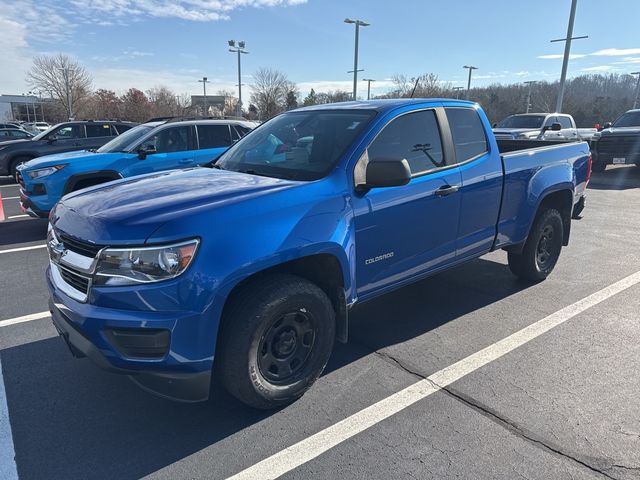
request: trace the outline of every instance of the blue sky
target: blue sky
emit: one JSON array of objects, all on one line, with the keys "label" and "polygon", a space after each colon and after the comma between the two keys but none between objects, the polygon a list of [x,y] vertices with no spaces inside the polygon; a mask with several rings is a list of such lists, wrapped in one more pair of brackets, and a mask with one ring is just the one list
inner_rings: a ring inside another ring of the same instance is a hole
[{"label": "blue sky", "polygon": [[[250,54],[243,56],[243,83],[251,85],[251,73],[261,66],[280,69],[306,93],[312,86],[317,90],[351,89],[350,70],[353,64],[353,26],[342,23],[345,17],[362,18],[372,25],[361,30],[360,59],[361,76],[377,79],[372,89],[375,94],[390,89],[392,74],[414,75],[431,72],[454,85],[466,85],[465,63],[478,66],[473,84],[506,83],[530,80],[554,80],[560,76],[562,45],[548,40],[565,36],[571,0],[276,0],[19,0],[0,9],[0,93],[25,93],[28,89],[24,77],[34,54],[64,52],[77,58],[93,75],[95,88],[109,88],[121,93],[130,86],[145,89],[164,84],[179,93],[201,93],[197,79],[206,76],[212,81],[208,90],[236,89],[236,59],[227,49],[227,39],[245,40]],[[589,39],[574,41],[568,75],[607,72],[627,73],[640,70],[640,36],[636,27],[640,14],[640,0],[579,0],[574,35],[589,35]],[[361,81],[359,94],[367,92]]]}]

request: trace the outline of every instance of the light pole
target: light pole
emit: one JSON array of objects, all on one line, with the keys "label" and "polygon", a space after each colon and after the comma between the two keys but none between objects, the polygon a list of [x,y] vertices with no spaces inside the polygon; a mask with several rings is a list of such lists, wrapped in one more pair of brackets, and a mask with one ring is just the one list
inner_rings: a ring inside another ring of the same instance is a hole
[{"label": "light pole", "polygon": [[354,65],[353,72],[354,76],[353,81],[353,100],[355,101],[357,98],[357,84],[358,62],[359,36],[359,30],[360,26],[369,26],[370,24],[364,21],[357,19],[352,19],[346,18],[343,23],[351,24],[355,24],[355,37],[354,60]]},{"label": "light pole", "polygon": [[634,100],[633,107],[631,108],[636,109],[640,92],[640,71],[636,72],[631,72],[631,75],[638,75],[638,79],[636,85]]},{"label": "light pole", "polygon": [[572,37],[577,3],[577,0],[572,0],[569,20],[567,34],[566,38],[551,40],[551,42],[566,42],[565,47],[558,96],[556,106],[556,112],[560,113],[562,109],[563,99],[567,72],[572,40],[588,38],[588,36]]},{"label": "light pole", "polygon": [[207,97],[206,94],[206,84],[209,83],[207,77],[203,77],[202,79],[197,81],[203,84],[203,117],[207,117],[208,115]]},{"label": "light pole", "polygon": [[524,83],[528,85],[528,92],[526,102],[526,112],[524,113],[529,113],[530,105],[531,101],[532,85],[536,83],[536,81],[525,81]]},{"label": "light pole", "polygon": [[36,112],[37,103],[34,91],[28,91],[29,95],[33,97],[33,101],[32,103],[34,118],[34,123],[37,122],[37,110]]},{"label": "light pole", "polygon": [[470,95],[470,91],[472,72],[474,70],[479,68],[477,67],[464,65],[466,66],[462,67],[469,70],[468,77],[468,81],[466,95],[466,99],[469,100]]},{"label": "light pole", "polygon": [[366,81],[368,85],[367,88],[367,100],[370,100],[370,96],[371,82],[375,82],[377,80],[373,79],[363,79],[363,81]]},{"label": "light pole", "polygon": [[456,91],[456,99],[459,99],[460,95],[460,91],[464,89],[464,87],[460,86],[456,87],[453,87],[453,90]]},{"label": "light pole", "polygon": [[241,89],[242,85],[241,78],[241,54],[248,54],[249,52],[245,50],[245,41],[238,41],[236,45],[236,40],[229,40],[228,43],[229,47],[229,51],[233,53],[237,53],[238,80],[238,93],[237,116],[240,117],[242,116],[242,96]]}]

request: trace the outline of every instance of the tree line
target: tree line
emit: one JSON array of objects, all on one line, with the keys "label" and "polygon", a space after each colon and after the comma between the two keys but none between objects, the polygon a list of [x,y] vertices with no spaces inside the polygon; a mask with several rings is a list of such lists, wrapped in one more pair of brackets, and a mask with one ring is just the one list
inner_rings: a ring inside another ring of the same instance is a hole
[{"label": "tree line", "polygon": [[[181,116],[228,116],[236,113],[236,101],[233,91],[218,90],[215,94],[225,97],[224,105],[217,107],[210,106],[205,113],[201,105],[192,105],[189,93],[177,94],[166,86],[158,86],[144,92],[132,87],[122,94],[102,88],[94,90],[91,75],[80,63],[63,54],[49,56],[36,56],[27,77],[27,84],[48,95],[51,101],[43,103],[48,121],[61,121],[70,118],[119,119],[140,122],[156,117]],[[586,127],[612,120],[632,106],[635,92],[635,80],[631,75],[611,74],[591,74],[574,77],[566,82],[563,112],[572,114],[579,126]],[[243,105],[243,117],[254,120],[265,120],[285,111],[304,106],[346,101],[351,100],[351,93],[341,90],[318,92],[312,89],[305,95],[301,95],[299,88],[284,72],[270,68],[260,68],[254,73],[250,91],[249,103]],[[472,88],[468,98],[481,104],[492,123],[512,114],[525,112],[529,86],[522,83],[511,83]],[[373,98],[426,98],[430,97],[453,98],[465,98],[467,91],[454,88],[452,84],[440,80],[435,73],[426,73],[418,76],[393,75],[390,90]],[[532,85],[529,112],[554,112],[559,82],[540,81]]]}]

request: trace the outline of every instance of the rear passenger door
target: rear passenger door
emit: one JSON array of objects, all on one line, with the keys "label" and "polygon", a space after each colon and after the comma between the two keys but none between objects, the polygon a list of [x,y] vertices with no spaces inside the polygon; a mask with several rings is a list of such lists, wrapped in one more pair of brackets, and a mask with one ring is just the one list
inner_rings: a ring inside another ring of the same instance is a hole
[{"label": "rear passenger door", "polygon": [[214,161],[232,145],[232,138],[230,125],[226,124],[201,124],[196,126],[199,147],[195,154],[195,164],[202,165],[208,164]]},{"label": "rear passenger door", "polygon": [[367,163],[387,159],[407,159],[413,175],[410,183],[403,186],[371,189],[365,193],[353,197],[356,232],[356,274],[358,295],[364,297],[447,264],[454,260],[460,208],[460,196],[457,190],[461,183],[460,171],[457,166],[449,164],[450,152],[444,139],[449,134],[443,134],[440,127],[447,124],[442,109],[431,108],[400,114],[388,123],[370,144],[356,165],[354,175],[356,184],[363,183],[359,177],[366,169]]},{"label": "rear passenger door", "polygon": [[460,190],[461,202],[457,240],[456,255],[460,258],[479,255],[488,252],[493,244],[500,207],[502,191],[502,163],[499,152],[490,152],[485,128],[477,110],[471,107],[447,107],[445,108],[454,147],[455,163],[459,166],[462,179],[462,185]]},{"label": "rear passenger door", "polygon": [[111,125],[106,123],[95,123],[94,122],[85,124],[86,138],[82,140],[85,149],[93,149],[98,148],[106,143],[113,137]]}]

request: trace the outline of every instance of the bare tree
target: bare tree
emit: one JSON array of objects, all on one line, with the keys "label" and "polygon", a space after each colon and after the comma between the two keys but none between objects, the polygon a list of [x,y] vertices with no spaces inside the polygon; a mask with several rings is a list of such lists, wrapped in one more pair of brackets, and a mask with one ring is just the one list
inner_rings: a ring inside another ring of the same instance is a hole
[{"label": "bare tree", "polygon": [[144,93],[144,92],[134,88],[130,88],[121,98],[124,119],[132,121],[141,122],[148,120],[151,116],[151,106],[148,99]]},{"label": "bare tree", "polygon": [[259,68],[254,75],[254,82],[251,86],[252,91],[251,96],[251,101],[258,109],[260,118],[264,120],[272,117],[285,110],[286,106],[287,94],[291,88],[291,84],[284,73],[279,71],[267,68]]},{"label": "bare tree", "polygon": [[221,117],[228,116],[232,116],[237,114],[237,109],[238,99],[234,96],[234,92],[227,90],[222,89],[218,90],[216,94],[224,97],[224,103],[221,108],[218,109]]},{"label": "bare tree", "polygon": [[174,92],[166,86],[157,86],[146,91],[146,93],[150,105],[151,116],[156,117],[163,117],[180,115],[180,111],[181,109],[178,103],[178,100]]},{"label": "bare tree", "polygon": [[31,68],[27,74],[26,81],[33,88],[46,92],[64,108],[69,119],[73,118],[75,112],[82,104],[85,99],[90,95],[92,80],[90,75],[84,67],[79,62],[64,54],[60,53],[52,56],[40,55],[35,57]]}]

